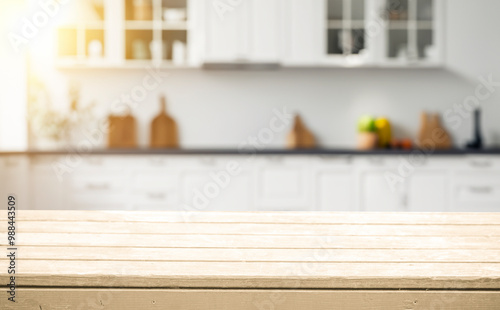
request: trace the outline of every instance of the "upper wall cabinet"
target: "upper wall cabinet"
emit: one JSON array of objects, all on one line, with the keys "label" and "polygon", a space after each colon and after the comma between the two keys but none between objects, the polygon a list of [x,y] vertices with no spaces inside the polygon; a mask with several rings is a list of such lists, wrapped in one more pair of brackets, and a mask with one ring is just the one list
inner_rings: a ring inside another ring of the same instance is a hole
[{"label": "upper wall cabinet", "polygon": [[433,66],[442,64],[443,44],[443,0],[326,0],[326,45],[324,49],[327,55],[326,63],[345,66]]},{"label": "upper wall cabinet", "polygon": [[192,0],[195,4],[197,14],[200,18],[196,22],[197,26],[195,30],[200,40],[199,49],[195,51],[198,60],[203,63],[210,62],[222,62],[226,63],[237,62],[279,62],[281,53],[281,19],[281,0],[254,0],[250,1],[236,0],[217,0],[213,1],[199,0]]},{"label": "upper wall cabinet", "polygon": [[278,63],[284,66],[382,66],[434,66],[442,64],[444,36],[444,0],[210,0],[83,0],[74,5],[76,13],[58,28],[58,42],[57,55],[59,62],[71,66],[90,65],[123,67],[153,65],[164,67],[200,66],[205,63]]},{"label": "upper wall cabinet", "polygon": [[163,67],[186,66],[192,63],[189,47],[191,23],[188,12],[191,8],[188,0],[83,0],[77,1],[68,8],[67,18],[58,26],[57,35],[57,64],[61,67],[97,66],[102,67],[143,67],[149,65]]},{"label": "upper wall cabinet", "polygon": [[426,66],[442,65],[444,0],[256,0],[252,1],[230,0],[215,1],[208,4],[204,1],[199,0],[204,20],[200,29],[204,34],[205,46],[200,52],[201,62],[278,62],[285,66]]}]

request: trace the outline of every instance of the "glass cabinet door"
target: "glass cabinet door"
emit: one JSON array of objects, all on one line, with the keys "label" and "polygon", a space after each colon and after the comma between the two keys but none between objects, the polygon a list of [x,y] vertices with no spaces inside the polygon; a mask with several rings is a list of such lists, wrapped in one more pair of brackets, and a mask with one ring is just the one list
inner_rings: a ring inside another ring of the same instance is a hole
[{"label": "glass cabinet door", "polygon": [[348,57],[354,55],[362,55],[366,48],[365,41],[365,0],[327,0],[327,54],[330,56],[341,56]]},{"label": "glass cabinet door", "polygon": [[89,61],[102,61],[105,57],[106,53],[105,36],[106,29],[104,21],[105,11],[105,7],[100,3],[96,3],[88,1],[79,1],[68,5],[67,14],[61,19],[57,29],[57,59],[61,62],[68,61],[66,62],[83,63]]},{"label": "glass cabinet door", "polygon": [[392,60],[396,60],[402,62],[410,62],[429,61],[436,60],[437,56],[437,49],[435,44],[434,23],[434,11],[435,0],[386,0],[386,18],[388,27],[387,32],[387,48],[386,57]]}]

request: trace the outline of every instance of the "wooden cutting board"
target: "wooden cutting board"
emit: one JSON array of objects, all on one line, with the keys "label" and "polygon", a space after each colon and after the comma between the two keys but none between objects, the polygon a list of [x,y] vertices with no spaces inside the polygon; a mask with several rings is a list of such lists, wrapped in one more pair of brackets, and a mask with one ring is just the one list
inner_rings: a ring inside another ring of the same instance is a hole
[{"label": "wooden cutting board", "polygon": [[108,138],[108,148],[137,148],[137,134],[136,119],[130,114],[128,114],[124,116],[116,116],[110,115],[108,118],[109,127]]},{"label": "wooden cutting board", "polygon": [[439,114],[428,114],[424,112],[421,116],[421,127],[418,136],[418,146],[421,148],[425,148],[427,149],[432,147],[436,149],[450,149],[452,146],[452,141],[450,136],[446,129],[442,126],[441,121]]},{"label": "wooden cutting board", "polygon": [[161,108],[159,115],[154,118],[151,125],[150,148],[179,148],[178,134],[178,130],[177,125],[175,121],[172,117],[167,114],[166,109],[166,101],[164,97],[162,97],[160,102]]},{"label": "wooden cutting board", "polygon": [[289,133],[288,138],[287,144],[288,148],[293,149],[300,149],[315,148],[316,144],[314,136],[311,131],[307,128],[303,122],[301,117],[296,114],[293,128],[291,132]]}]

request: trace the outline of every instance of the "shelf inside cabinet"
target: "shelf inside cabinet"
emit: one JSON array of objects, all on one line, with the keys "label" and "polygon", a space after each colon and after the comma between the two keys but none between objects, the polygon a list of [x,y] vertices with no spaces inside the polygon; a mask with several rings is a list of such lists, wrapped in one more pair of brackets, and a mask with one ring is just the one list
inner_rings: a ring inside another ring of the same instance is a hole
[{"label": "shelf inside cabinet", "polygon": [[411,28],[422,29],[433,29],[434,25],[435,24],[431,21],[416,21],[410,24],[408,21],[401,21],[397,20],[399,21],[389,21],[388,28],[391,29],[407,29]]},{"label": "shelf inside cabinet", "polygon": [[328,20],[327,25],[329,29],[350,28],[364,28],[365,26],[365,21],[363,20],[351,20],[347,21],[343,20]]}]

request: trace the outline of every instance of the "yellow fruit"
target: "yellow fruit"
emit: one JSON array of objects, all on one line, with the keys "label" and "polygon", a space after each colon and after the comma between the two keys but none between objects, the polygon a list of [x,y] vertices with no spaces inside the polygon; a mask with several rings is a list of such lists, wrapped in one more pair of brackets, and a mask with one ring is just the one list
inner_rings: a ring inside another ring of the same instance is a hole
[{"label": "yellow fruit", "polygon": [[385,148],[389,146],[392,138],[390,121],[384,118],[380,118],[375,121],[375,126],[377,131],[378,137],[378,146],[382,148]]}]

